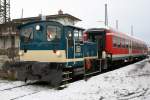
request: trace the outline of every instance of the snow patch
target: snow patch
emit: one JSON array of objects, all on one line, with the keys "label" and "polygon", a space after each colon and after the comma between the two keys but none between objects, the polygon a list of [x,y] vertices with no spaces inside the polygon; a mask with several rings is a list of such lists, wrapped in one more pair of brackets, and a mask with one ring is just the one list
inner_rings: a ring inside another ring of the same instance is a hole
[{"label": "snow patch", "polygon": [[[150,100],[150,88],[149,90],[150,84],[150,64],[148,59],[125,67],[109,72],[95,76],[91,78],[86,81],[82,80],[69,84],[67,88],[65,88],[62,90],[46,89],[42,89],[42,87],[40,87],[40,89],[31,89],[31,86],[28,90],[27,88],[15,91],[18,92],[18,94],[13,94],[7,95],[7,93],[5,94],[6,93],[2,93],[8,96],[5,97],[4,95],[0,94],[0,97],[3,97],[3,100],[9,100],[6,98],[10,97],[15,96],[19,94],[24,94],[25,93],[29,94],[35,91],[40,91],[31,95],[25,95],[22,97],[16,99],[19,100],[45,100],[49,99],[56,100]],[[19,93],[20,90],[21,92]],[[1,90],[1,86],[0,88]]]}]

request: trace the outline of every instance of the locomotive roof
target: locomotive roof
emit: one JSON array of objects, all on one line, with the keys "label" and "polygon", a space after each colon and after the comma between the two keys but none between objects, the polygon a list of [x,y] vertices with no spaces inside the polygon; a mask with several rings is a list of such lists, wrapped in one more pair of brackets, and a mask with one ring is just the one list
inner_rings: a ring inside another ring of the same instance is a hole
[{"label": "locomotive roof", "polygon": [[51,22],[59,24],[66,27],[70,27],[76,29],[74,28],[79,29],[84,31],[85,29],[80,27],[69,25],[64,25],[56,21],[33,21],[31,22],[27,22],[29,23],[21,24],[22,25],[18,26],[18,29],[24,26],[35,23],[44,22]]},{"label": "locomotive roof", "polygon": [[51,22],[56,23],[62,25],[62,24],[56,21],[48,21],[44,20],[46,21],[33,21],[26,23],[20,25],[19,27],[20,27],[31,24],[35,23],[46,22]]}]

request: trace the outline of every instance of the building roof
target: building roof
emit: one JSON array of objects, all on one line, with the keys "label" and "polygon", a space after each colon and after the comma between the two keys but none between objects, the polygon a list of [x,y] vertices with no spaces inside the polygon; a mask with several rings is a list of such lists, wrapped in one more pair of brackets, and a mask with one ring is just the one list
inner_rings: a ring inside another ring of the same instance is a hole
[{"label": "building roof", "polygon": [[[47,15],[45,16],[46,20],[52,19],[63,18],[67,17],[72,19],[74,21],[82,21],[82,20],[69,14],[58,14],[54,15]],[[42,15],[41,17],[41,15],[37,17],[32,17],[17,19],[13,19],[13,22],[18,23],[26,22],[31,21],[37,21],[41,20]]]},{"label": "building roof", "polygon": [[4,36],[17,35],[18,34],[17,31],[16,27],[21,24],[10,22],[6,22],[8,23],[0,24],[0,36]]}]

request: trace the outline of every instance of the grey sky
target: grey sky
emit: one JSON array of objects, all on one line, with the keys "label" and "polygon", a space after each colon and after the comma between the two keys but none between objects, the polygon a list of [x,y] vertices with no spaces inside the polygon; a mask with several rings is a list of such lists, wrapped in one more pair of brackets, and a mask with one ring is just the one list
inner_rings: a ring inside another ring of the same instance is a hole
[{"label": "grey sky", "polygon": [[131,27],[132,24],[134,27],[134,36],[135,36],[144,40],[148,43],[150,44],[150,26],[149,28],[150,20],[150,12],[149,14],[150,6],[150,0],[11,0],[11,17],[14,18],[20,18],[21,16],[21,10],[23,7],[24,11],[24,17],[39,16],[37,15],[41,13],[45,15],[56,14],[59,9],[63,9],[64,13],[68,13],[73,15],[83,20],[83,21],[78,24],[79,27],[79,25],[85,28],[94,27],[98,27],[102,25],[103,23],[98,21],[103,21],[104,19],[104,5],[107,1],[108,5],[108,12],[109,24],[111,27],[115,27],[115,21],[119,19],[119,31],[126,33],[130,33]]}]

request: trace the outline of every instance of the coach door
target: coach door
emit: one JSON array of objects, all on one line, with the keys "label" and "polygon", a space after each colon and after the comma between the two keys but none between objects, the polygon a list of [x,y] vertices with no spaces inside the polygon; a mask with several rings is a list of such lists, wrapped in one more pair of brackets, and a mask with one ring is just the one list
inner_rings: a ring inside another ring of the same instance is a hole
[{"label": "coach door", "polygon": [[132,53],[132,41],[130,39],[129,43],[129,47],[128,45],[129,51],[129,56],[133,56],[131,55]]},{"label": "coach door", "polygon": [[98,48],[98,58],[102,58],[102,52],[105,48],[105,34],[102,30],[102,32],[99,32],[95,33],[95,37],[97,41],[97,42],[98,46],[97,44]]}]

